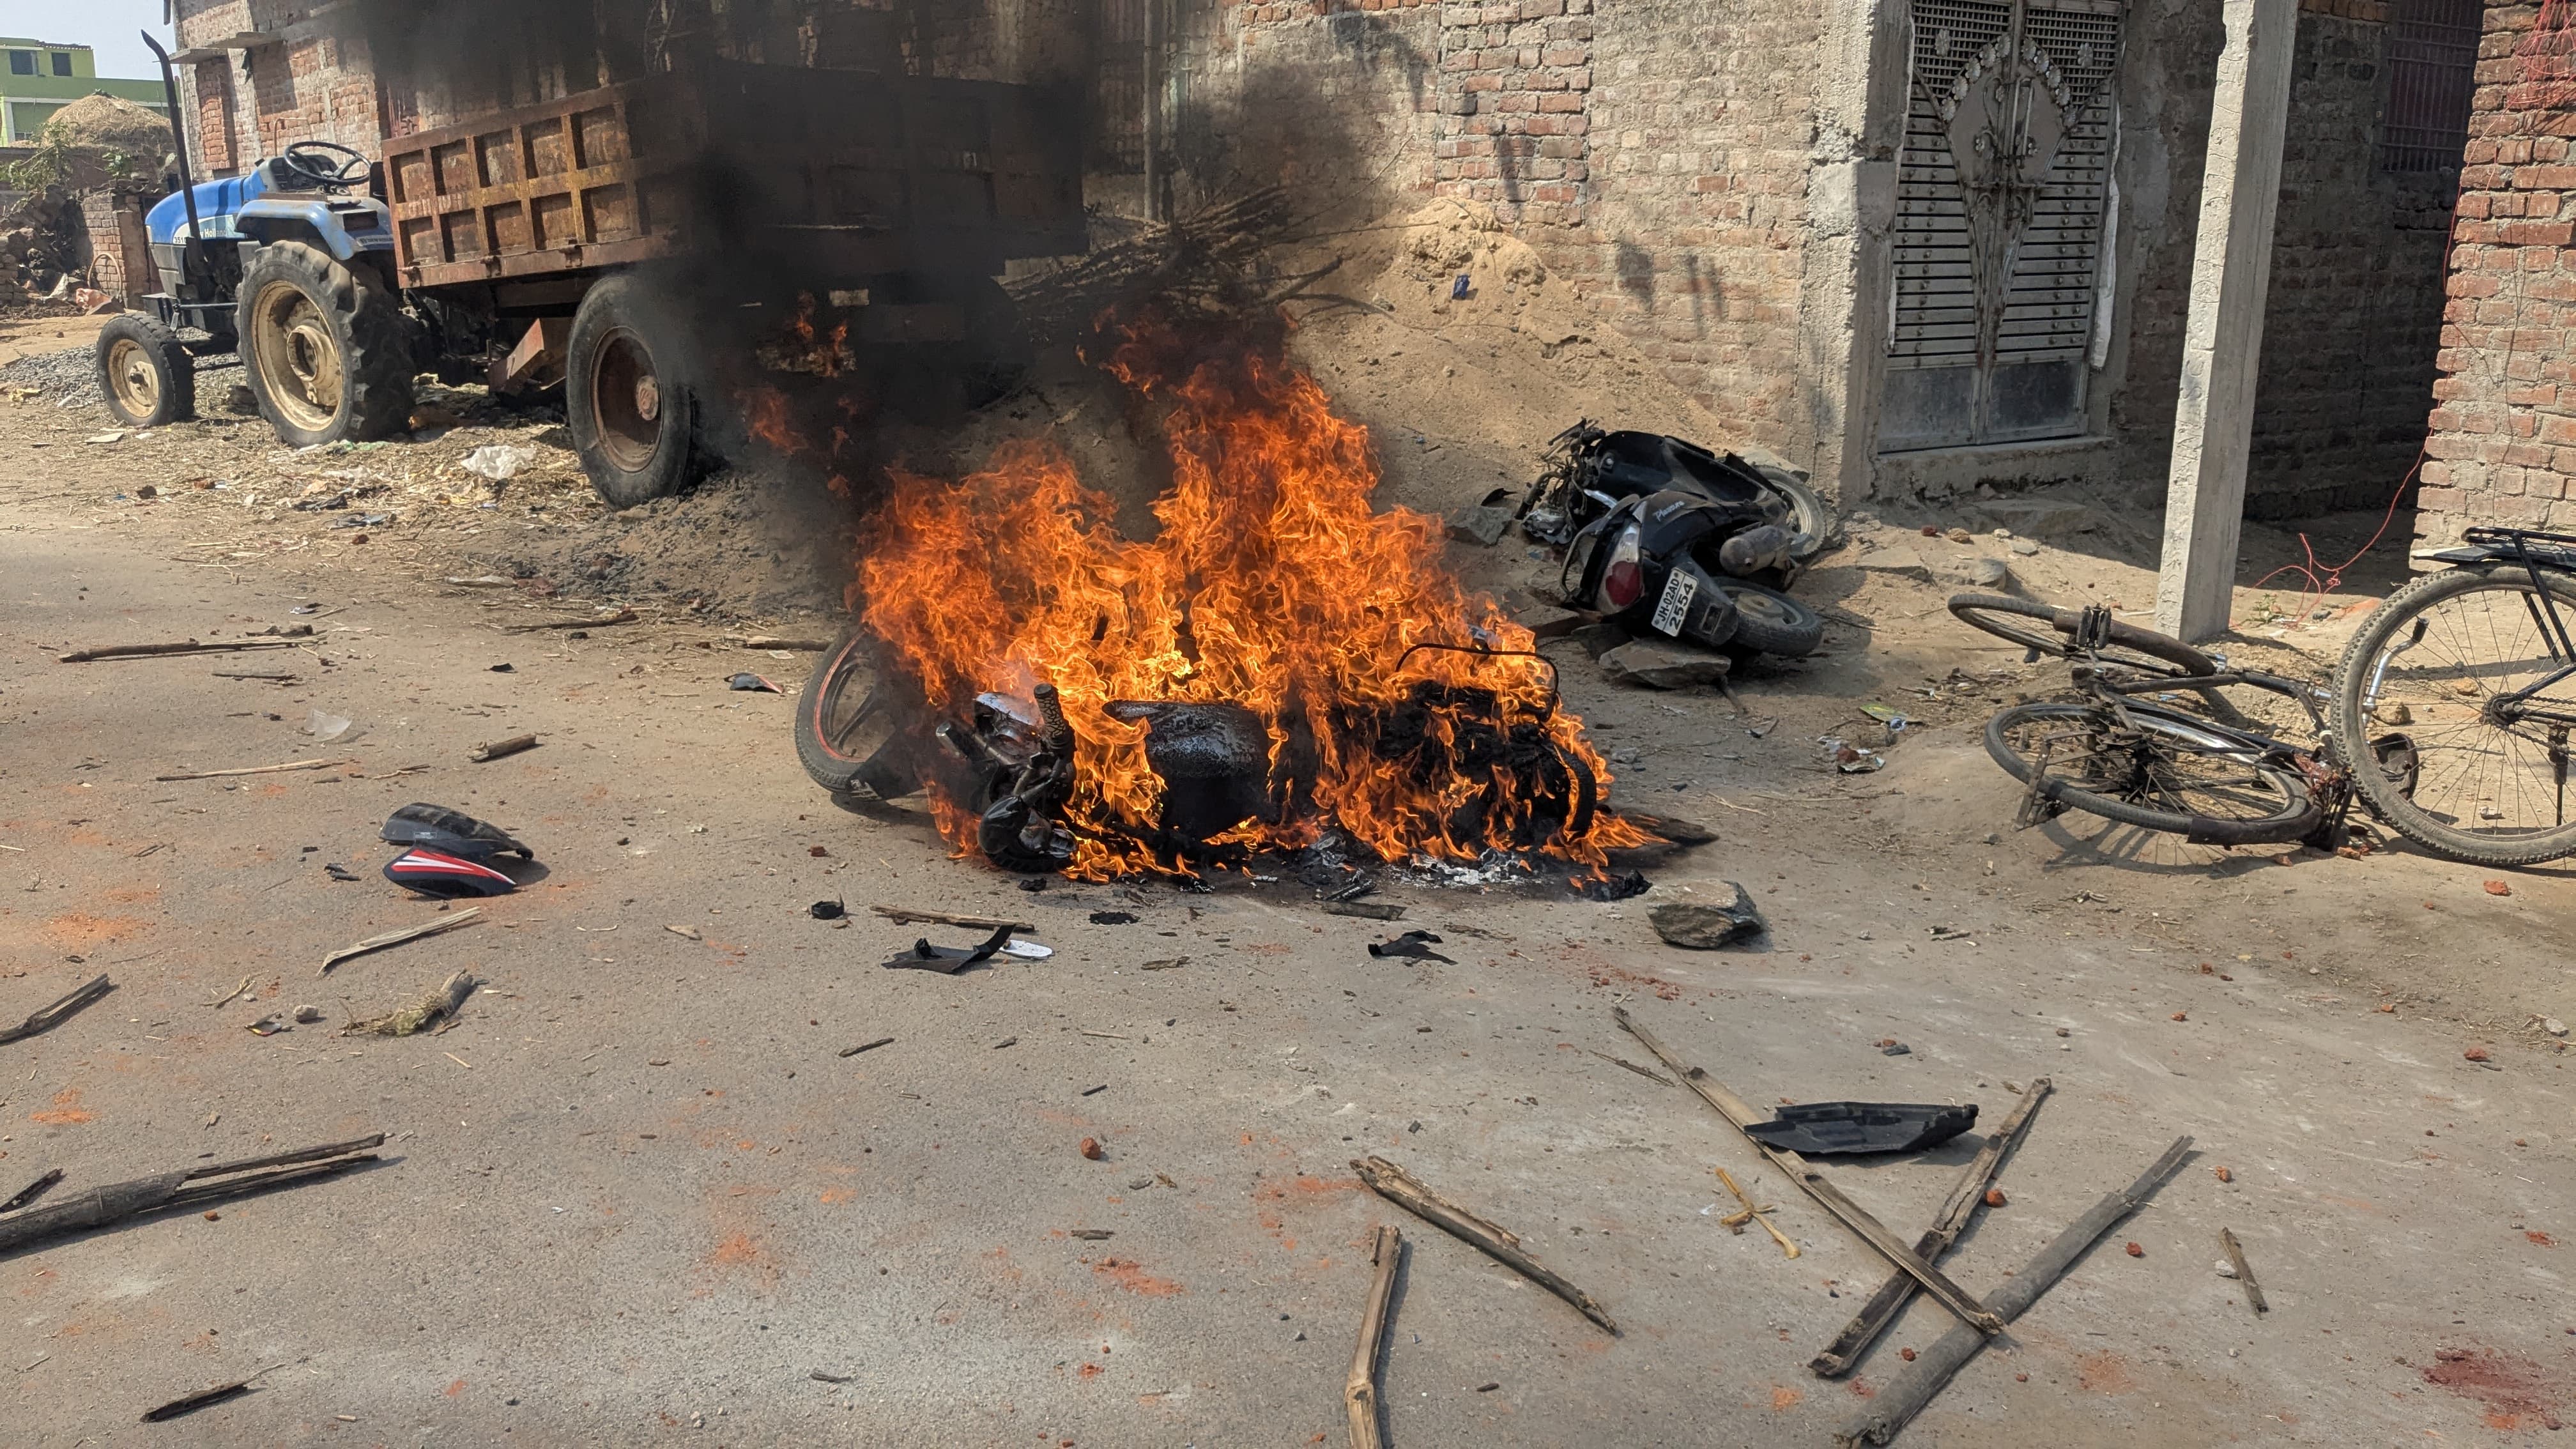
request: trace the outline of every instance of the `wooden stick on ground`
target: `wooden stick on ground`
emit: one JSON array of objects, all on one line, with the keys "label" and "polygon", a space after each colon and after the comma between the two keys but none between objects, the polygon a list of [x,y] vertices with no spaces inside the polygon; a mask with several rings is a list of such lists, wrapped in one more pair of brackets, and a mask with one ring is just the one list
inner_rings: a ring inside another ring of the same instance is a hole
[{"label": "wooden stick on ground", "polygon": [[[1991,1296],[1990,1306],[2009,1322],[2028,1310],[2113,1225],[2145,1204],[2189,1153],[2193,1139],[2182,1136],[2130,1187],[2107,1195],[2053,1240]],[[1886,1444],[1909,1423],[1984,1346],[1984,1336],[1967,1326],[1955,1326],[1881,1388],[1868,1407],[1836,1432],[1837,1449]]]},{"label": "wooden stick on ground", "polygon": [[209,643],[189,641],[179,643],[109,646],[79,650],[60,656],[58,662],[75,663],[117,658],[147,657],[290,647],[302,640],[280,638]]},{"label": "wooden stick on ground", "polygon": [[2002,1320],[1894,1235],[1883,1223],[1845,1194],[1796,1153],[1771,1147],[1752,1137],[1747,1129],[1764,1119],[1726,1087],[1697,1068],[1684,1065],[1622,1008],[1614,1008],[1614,1018],[1700,1097],[1745,1134],[1748,1141],[1842,1223],[1914,1279],[1938,1301],[1983,1333],[2001,1332]]},{"label": "wooden stick on ground", "polygon": [[1009,921],[1003,919],[914,910],[878,905],[871,908],[874,913],[898,924],[942,924],[974,929],[997,930],[1005,926],[1020,932],[1034,932],[1039,929],[1034,923]]},{"label": "wooden stick on ground", "polygon": [[[1932,1225],[1917,1241],[1916,1251],[1928,1261],[1938,1261],[1972,1219],[2012,1151],[2017,1147],[2040,1103],[2054,1088],[2050,1079],[2044,1077],[2032,1081],[2021,1100],[1966,1167]],[[1860,1356],[1905,1306],[1917,1287],[1913,1279],[1900,1270],[1890,1276],[1830,1345],[1809,1362],[1809,1369],[1819,1377],[1836,1378],[1853,1370]]]},{"label": "wooden stick on ground", "polygon": [[20,1025],[0,1030],[0,1046],[43,1034],[108,994],[112,989],[109,977],[101,975],[26,1018]]},{"label": "wooden stick on ground", "polygon": [[469,924],[479,917],[480,907],[471,907],[454,914],[416,926],[376,936],[333,952],[322,963],[319,974],[327,975],[341,961]]},{"label": "wooden stick on ground", "polygon": [[501,632],[521,633],[560,629],[567,630],[592,628],[638,622],[640,616],[632,609],[624,609],[614,613],[586,618],[568,618],[501,626]]},{"label": "wooden stick on ground", "polygon": [[2230,1229],[2221,1228],[2222,1246],[2244,1290],[2249,1305],[2259,1316],[2268,1312],[2268,1304],[2248,1264],[2239,1241]]},{"label": "wooden stick on ground", "polygon": [[355,762],[350,759],[315,759],[274,765],[159,775],[154,777],[155,782],[171,782],[316,770]]},{"label": "wooden stick on ground", "polygon": [[1389,1319],[1393,1289],[1402,1252],[1401,1231],[1390,1225],[1380,1225],[1372,1230],[1372,1258],[1376,1271],[1354,1357],[1346,1380],[1345,1397],[1350,1449],[1382,1449],[1376,1372]]},{"label": "wooden stick on ground", "polygon": [[467,751],[469,760],[475,762],[484,762],[501,758],[531,749],[538,745],[539,737],[532,733],[476,745]]},{"label": "wooden stick on ground", "polygon": [[1775,1209],[1768,1207],[1758,1207],[1723,1167],[1713,1169],[1721,1182],[1742,1204],[1742,1211],[1720,1219],[1721,1224],[1740,1234],[1744,1224],[1758,1222],[1784,1251],[1786,1258],[1795,1259],[1801,1256],[1801,1249],[1770,1221],[1768,1214]]},{"label": "wooden stick on ground", "polygon": [[1615,1337],[1620,1332],[1612,1318],[1594,1299],[1520,1249],[1516,1237],[1445,1200],[1393,1163],[1375,1156],[1351,1164],[1367,1185],[1382,1196],[1497,1259],[1555,1294]]},{"label": "wooden stick on ground", "polygon": [[731,641],[746,649],[819,652],[831,649],[835,640],[756,635]]}]

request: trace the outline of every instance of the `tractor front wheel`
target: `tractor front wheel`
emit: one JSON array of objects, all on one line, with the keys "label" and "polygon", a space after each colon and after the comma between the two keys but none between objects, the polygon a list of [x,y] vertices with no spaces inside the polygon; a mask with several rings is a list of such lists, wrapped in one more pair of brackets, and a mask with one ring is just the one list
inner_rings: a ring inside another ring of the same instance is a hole
[{"label": "tractor front wheel", "polygon": [[407,430],[413,403],[413,325],[403,312],[399,295],[367,268],[346,266],[315,246],[289,241],[259,246],[245,265],[237,307],[238,343],[248,381],[261,413],[284,441],[297,446],[384,438]]},{"label": "tractor front wheel", "polygon": [[133,428],[151,428],[196,417],[194,360],[172,330],[153,315],[128,312],[108,322],[96,341],[100,386],[112,415]]}]

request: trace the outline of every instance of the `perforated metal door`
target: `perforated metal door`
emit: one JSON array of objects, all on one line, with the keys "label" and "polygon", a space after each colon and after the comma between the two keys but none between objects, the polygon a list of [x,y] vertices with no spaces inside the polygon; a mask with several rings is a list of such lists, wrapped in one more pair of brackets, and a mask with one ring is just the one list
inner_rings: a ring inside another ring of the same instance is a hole
[{"label": "perforated metal door", "polygon": [[1891,451],[2072,436],[2081,433],[2116,113],[2115,80],[2122,20],[2119,0],[1912,0],[1908,118],[1894,245],[1894,291],[1878,446]]}]

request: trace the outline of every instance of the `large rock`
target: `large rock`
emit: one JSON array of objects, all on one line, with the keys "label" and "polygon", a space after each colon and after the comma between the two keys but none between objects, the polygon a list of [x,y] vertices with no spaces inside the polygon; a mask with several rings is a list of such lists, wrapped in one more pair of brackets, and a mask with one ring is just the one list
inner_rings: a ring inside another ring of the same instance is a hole
[{"label": "large rock", "polygon": [[2105,521],[2103,515],[2090,505],[2075,500],[2033,496],[2020,496],[1971,501],[1965,505],[1966,511],[1990,527],[1999,527],[2026,538],[2059,539],[2097,531]]},{"label": "large rock", "polygon": [[1663,904],[1649,910],[1649,922],[1667,944],[1687,949],[1717,949],[1748,938],[1768,928],[1748,892],[1740,883],[1726,882],[1736,892],[1733,902],[1723,905]]},{"label": "large rock", "polygon": [[2003,560],[1989,556],[1968,554],[1955,554],[1937,557],[1932,567],[1932,573],[1940,582],[1984,589],[1996,589],[2008,586],[2011,576],[2009,568]]},{"label": "large rock", "polygon": [[1675,689],[1716,683],[1728,673],[1732,662],[1724,655],[1700,652],[1639,639],[1610,649],[1598,656],[1600,665],[1611,679],[1657,689]]},{"label": "large rock", "polygon": [[1869,549],[1852,562],[1865,572],[1890,574],[1927,581],[1933,576],[1922,554],[1913,548],[1883,545]]}]

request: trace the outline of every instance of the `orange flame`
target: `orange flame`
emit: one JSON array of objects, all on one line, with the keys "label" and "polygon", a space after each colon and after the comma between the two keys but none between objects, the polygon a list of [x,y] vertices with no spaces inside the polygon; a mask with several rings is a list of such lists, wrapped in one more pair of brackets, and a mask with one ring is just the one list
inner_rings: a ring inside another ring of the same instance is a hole
[{"label": "orange flame", "polygon": [[[858,569],[863,618],[937,709],[961,719],[978,691],[999,689],[1025,698],[1038,682],[1053,682],[1076,735],[1076,876],[1155,868],[1143,848],[1083,832],[1083,824],[1156,821],[1164,787],[1145,759],[1146,730],[1105,713],[1110,700],[1235,702],[1268,724],[1274,768],[1295,739],[1311,742],[1314,813],[1274,823],[1247,822],[1220,840],[1279,847],[1311,843],[1327,819],[1384,857],[1472,861],[1528,832],[1530,805],[1485,776],[1432,772],[1380,757],[1348,727],[1354,715],[1400,707],[1424,681],[1495,691],[1505,709],[1607,786],[1611,775],[1572,713],[1556,706],[1549,669],[1537,658],[1407,650],[1420,643],[1529,650],[1534,638],[1489,596],[1469,591],[1442,565],[1439,520],[1411,510],[1374,511],[1369,500],[1379,480],[1366,430],[1339,416],[1307,373],[1257,354],[1201,364],[1174,382],[1155,375],[1147,343],[1130,340],[1109,370],[1143,394],[1162,397],[1174,483],[1153,505],[1160,536],[1138,543],[1116,532],[1112,500],[1084,486],[1067,458],[1048,441],[1003,444],[981,470],[954,484],[901,473],[869,530]],[[1653,838],[1603,810],[1576,837],[1547,840],[1547,853],[1597,868],[1608,850]],[[972,842],[972,815],[941,799],[937,817],[952,842]],[[1429,730],[1446,746],[1452,722],[1435,714]]]}]

